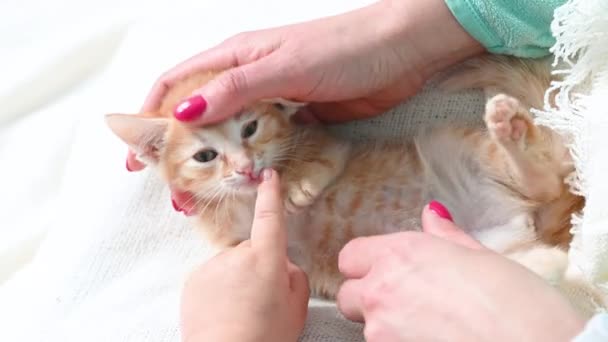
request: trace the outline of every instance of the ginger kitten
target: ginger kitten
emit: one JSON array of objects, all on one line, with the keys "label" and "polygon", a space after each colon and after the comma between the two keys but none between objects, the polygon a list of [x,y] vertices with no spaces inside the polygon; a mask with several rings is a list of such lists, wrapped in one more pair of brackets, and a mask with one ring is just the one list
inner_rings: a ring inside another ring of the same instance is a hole
[{"label": "ginger kitten", "polygon": [[540,61],[523,61],[502,57],[488,57],[472,62],[445,84],[453,88],[479,86],[498,93],[487,102],[484,115],[486,130],[450,127],[435,130],[410,141],[357,145],[333,137],[320,126],[296,126],[289,118],[298,109],[290,105],[262,102],[254,104],[224,123],[195,129],[187,127],[171,117],[176,104],[214,76],[213,72],[193,75],[170,89],[158,111],[136,115],[112,114],[105,119],[113,132],[137,152],[140,159],[155,168],[170,186],[193,193],[196,211],[193,222],[216,246],[229,247],[249,238],[258,178],[262,168],[275,168],[281,175],[287,218],[290,258],[308,274],[313,295],[333,298],[342,280],[337,267],[337,257],[340,250],[348,241],[356,237],[419,229],[421,209],[431,200],[439,201],[448,207],[456,223],[487,247],[511,257],[551,281],[559,280],[567,265],[566,250],[570,241],[570,215],[583,207],[584,199],[570,193],[563,179],[574,171],[569,153],[561,137],[551,130],[534,124],[528,108],[542,104],[543,93],[549,84],[549,69]]}]

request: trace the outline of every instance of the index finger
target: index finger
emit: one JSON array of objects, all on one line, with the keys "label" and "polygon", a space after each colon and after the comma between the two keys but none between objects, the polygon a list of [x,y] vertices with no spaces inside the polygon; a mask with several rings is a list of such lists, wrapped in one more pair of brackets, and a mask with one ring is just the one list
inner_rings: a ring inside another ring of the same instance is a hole
[{"label": "index finger", "polygon": [[377,262],[377,260],[397,251],[404,255],[417,247],[424,238],[424,234],[420,232],[410,231],[396,233],[379,235],[374,236],[360,237],[352,240],[343,247],[338,256],[338,267],[340,272],[347,278],[356,279],[365,277],[371,269],[373,264]]},{"label": "index finger", "polygon": [[273,258],[284,263],[286,255],[287,243],[287,237],[285,223],[283,213],[283,205],[281,195],[279,176],[273,169],[265,169],[262,173],[262,181],[258,188],[257,200],[256,200],[254,217],[251,232],[251,244],[253,248],[263,249],[266,254],[271,254]]},{"label": "index finger", "polygon": [[353,278],[355,279],[364,277],[369,271],[372,265],[382,254],[386,253],[385,245],[392,240],[383,235],[381,236],[359,237],[348,242],[339,253],[338,258],[338,267],[340,272],[347,278]]}]

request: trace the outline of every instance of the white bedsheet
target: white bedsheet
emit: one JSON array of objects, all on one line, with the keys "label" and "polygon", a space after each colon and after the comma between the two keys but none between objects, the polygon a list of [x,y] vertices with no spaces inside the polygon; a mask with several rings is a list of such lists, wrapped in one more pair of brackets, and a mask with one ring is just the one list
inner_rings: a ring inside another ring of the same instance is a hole
[{"label": "white bedsheet", "polygon": [[[164,70],[186,57],[218,42],[236,32],[293,22],[339,12],[373,2],[369,0],[346,0],[293,2],[261,0],[184,1],[170,5],[162,1],[74,0],[30,1],[19,4],[30,10],[17,10],[14,4],[0,4],[0,52],[2,56],[0,94],[0,282],[0,341],[178,341],[177,307],[183,276],[193,265],[214,253],[189,226],[184,218],[171,209],[168,190],[148,171],[130,174],[124,170],[125,147],[105,127],[102,114],[115,111],[136,112],[155,78]],[[439,121],[464,121],[470,124],[478,123],[483,101],[479,93],[446,96],[431,87],[393,113],[383,117],[338,128],[343,133],[360,138],[409,135],[421,125]],[[361,326],[342,320],[333,306],[313,301],[304,341],[330,341],[361,340]]]}]

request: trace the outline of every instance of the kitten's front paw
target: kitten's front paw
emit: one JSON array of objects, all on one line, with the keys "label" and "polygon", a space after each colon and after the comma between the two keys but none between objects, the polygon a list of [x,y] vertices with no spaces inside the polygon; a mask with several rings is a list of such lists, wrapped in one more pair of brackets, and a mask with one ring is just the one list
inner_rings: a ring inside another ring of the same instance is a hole
[{"label": "kitten's front paw", "polygon": [[509,141],[519,142],[526,134],[528,126],[532,124],[532,120],[527,113],[521,106],[518,100],[504,94],[499,94],[489,100],[486,106],[485,117],[485,121],[491,136],[502,142]]},{"label": "kitten's front paw", "polygon": [[285,199],[285,208],[289,214],[293,214],[299,212],[306,207],[310,206],[315,200],[319,194],[319,190],[314,188],[313,184],[305,180],[300,180],[302,181],[292,183],[288,185],[287,190],[287,195]]}]

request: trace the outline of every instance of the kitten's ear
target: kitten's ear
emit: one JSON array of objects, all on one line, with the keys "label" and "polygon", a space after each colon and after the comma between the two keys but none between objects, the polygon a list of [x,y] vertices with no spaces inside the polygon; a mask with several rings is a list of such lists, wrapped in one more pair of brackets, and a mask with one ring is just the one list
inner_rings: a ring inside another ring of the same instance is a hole
[{"label": "kitten's ear", "polygon": [[263,102],[273,103],[272,104],[287,116],[290,117],[296,113],[302,108],[308,105],[308,103],[292,101],[282,98],[273,98],[269,99],[263,100]]},{"label": "kitten's ear", "polygon": [[164,143],[165,134],[168,128],[169,121],[165,118],[146,117],[142,116],[125,114],[109,114],[105,116],[106,123],[112,131],[132,149],[143,162],[154,164],[158,162],[159,154],[158,154]]}]

